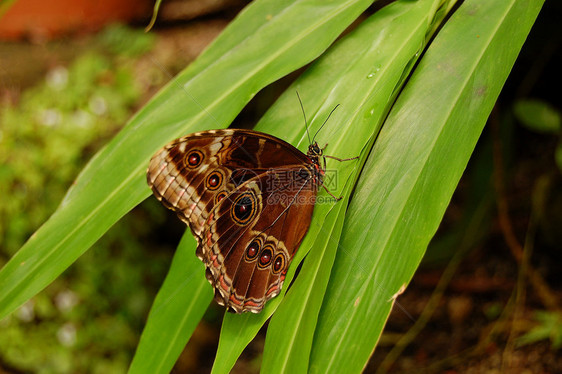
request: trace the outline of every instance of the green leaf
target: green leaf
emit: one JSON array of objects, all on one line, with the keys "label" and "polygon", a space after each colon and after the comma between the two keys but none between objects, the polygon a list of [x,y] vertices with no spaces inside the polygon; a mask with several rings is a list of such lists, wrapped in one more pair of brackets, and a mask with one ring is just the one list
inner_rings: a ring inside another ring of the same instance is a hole
[{"label": "green leaf", "polygon": [[259,89],[309,62],[325,50],[330,44],[371,2],[363,0],[303,1],[281,2],[269,0],[261,0],[247,7],[213,44],[195,62],[155,96],[102,151],[97,154],[84,169],[56,212],[0,271],[0,319],[45,287],[67,268],[122,216],[150,194],[145,181],[145,171],[150,157],[162,146],[174,138],[194,131],[227,126]]},{"label": "green leaf", "polygon": [[562,116],[560,112],[544,101],[533,99],[527,99],[523,100],[518,100],[514,106],[514,112],[518,120],[526,127],[530,130],[542,133],[558,133],[562,128]]},{"label": "green leaf", "polygon": [[535,319],[539,324],[525,334],[518,338],[517,342],[519,346],[531,344],[544,340],[550,340],[553,349],[559,349],[562,345],[562,316],[559,312],[537,311],[535,314]]},{"label": "green leaf", "polygon": [[397,101],[387,119],[365,166],[350,205],[328,287],[320,313],[308,371],[325,373],[360,372],[365,366],[379,338],[391,308],[412,277],[430,240],[434,234],[504,82],[543,2],[515,0],[496,2],[477,0],[466,0],[448,21],[429,47]]}]

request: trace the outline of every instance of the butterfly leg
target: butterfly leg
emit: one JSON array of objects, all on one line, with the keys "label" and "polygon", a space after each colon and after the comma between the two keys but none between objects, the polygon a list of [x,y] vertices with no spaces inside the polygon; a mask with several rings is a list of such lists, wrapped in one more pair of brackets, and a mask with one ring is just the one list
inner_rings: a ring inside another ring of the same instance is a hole
[{"label": "butterfly leg", "polygon": [[323,185],[322,186],[330,196],[334,198],[336,201],[340,201],[343,197],[344,196],[337,197],[332,194],[326,187],[327,186]]},{"label": "butterfly leg", "polygon": [[[354,160],[359,158],[359,156],[357,156],[355,157],[342,159],[334,156],[327,155],[323,155],[324,159],[324,164],[326,164],[325,159],[326,158],[328,158],[336,160],[340,162],[349,161]],[[322,152],[327,148],[328,144],[327,142],[322,149],[321,147]]]},{"label": "butterfly leg", "polygon": [[324,157],[336,160],[340,162],[349,161],[357,159],[359,159],[359,156],[354,157],[350,158],[347,158],[343,159],[332,156],[326,155]]},{"label": "butterfly leg", "polygon": [[[322,155],[324,163],[325,166],[326,164],[326,158],[328,158],[336,160],[340,162],[349,161],[357,159],[359,159],[359,156],[343,159],[333,156],[326,155]],[[322,186],[330,196],[334,198],[336,201],[340,201],[343,197],[344,196],[337,197],[332,194],[326,187],[327,186],[323,185]],[[321,148],[322,152],[325,150],[328,145],[328,143],[326,143],[322,149]]]}]

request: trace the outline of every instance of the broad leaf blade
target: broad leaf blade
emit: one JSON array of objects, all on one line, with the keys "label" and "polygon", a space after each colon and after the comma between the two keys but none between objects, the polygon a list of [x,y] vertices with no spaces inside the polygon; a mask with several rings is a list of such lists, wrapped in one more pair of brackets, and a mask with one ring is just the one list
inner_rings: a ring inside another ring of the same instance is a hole
[{"label": "broad leaf blade", "polygon": [[541,1],[498,1],[466,0],[436,37],[395,104],[380,134],[363,172],[347,216],[341,241],[342,250],[338,252],[319,320],[310,362],[310,372],[360,372],[366,364],[377,342],[389,312],[399,294],[409,282],[441,220],[442,216],[511,67],[542,5]]}]

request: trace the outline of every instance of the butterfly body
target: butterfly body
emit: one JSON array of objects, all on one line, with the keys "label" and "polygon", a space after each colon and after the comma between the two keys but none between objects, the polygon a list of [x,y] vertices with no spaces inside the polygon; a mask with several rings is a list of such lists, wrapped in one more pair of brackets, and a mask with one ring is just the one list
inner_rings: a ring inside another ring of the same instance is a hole
[{"label": "butterfly body", "polygon": [[225,129],[207,131],[191,134],[171,142],[154,155],[150,162],[147,174],[147,181],[156,197],[167,207],[176,212],[180,219],[188,224],[198,243],[196,255],[205,263],[207,278],[215,290],[215,300],[234,312],[259,312],[267,301],[280,292],[288,268],[309,227],[318,189],[322,184],[324,175],[322,151],[316,143],[310,144],[307,155],[285,141],[264,133],[248,130]]}]

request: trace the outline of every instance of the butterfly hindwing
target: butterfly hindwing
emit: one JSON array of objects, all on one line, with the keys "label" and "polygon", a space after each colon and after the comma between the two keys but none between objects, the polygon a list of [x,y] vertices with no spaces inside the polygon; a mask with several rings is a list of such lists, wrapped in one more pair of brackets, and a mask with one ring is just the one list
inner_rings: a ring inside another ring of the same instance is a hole
[{"label": "butterfly hindwing", "polygon": [[313,170],[304,165],[294,165],[283,168],[272,169],[244,183],[217,205],[208,218],[198,252],[208,269],[207,274],[209,281],[215,286],[215,300],[236,312],[248,311],[259,312],[263,307],[265,302],[279,293],[288,267],[309,226],[315,202],[316,188]]}]

